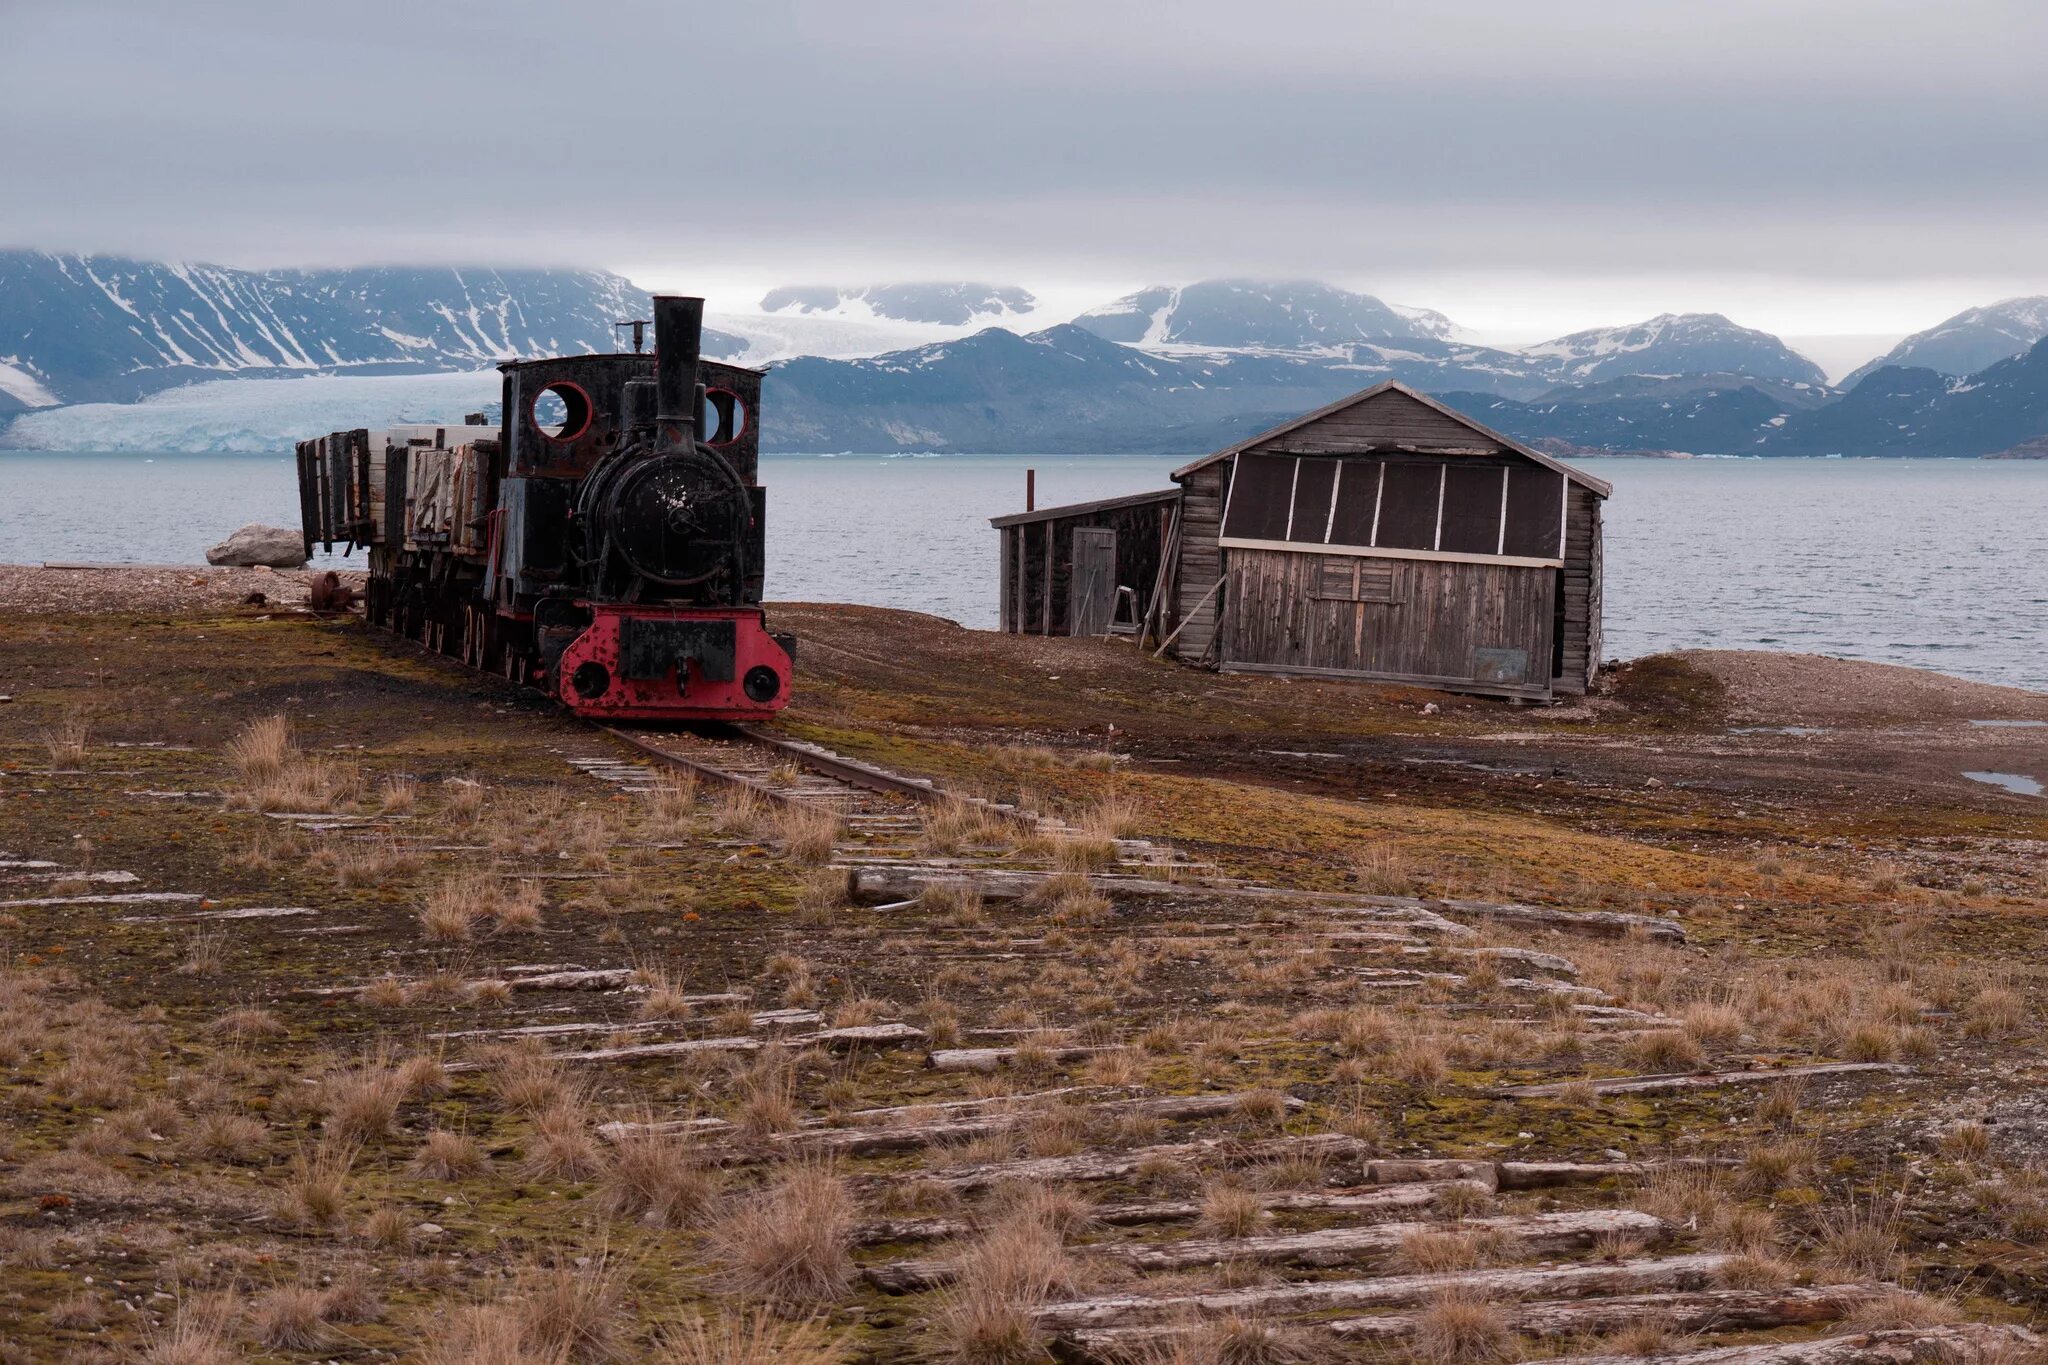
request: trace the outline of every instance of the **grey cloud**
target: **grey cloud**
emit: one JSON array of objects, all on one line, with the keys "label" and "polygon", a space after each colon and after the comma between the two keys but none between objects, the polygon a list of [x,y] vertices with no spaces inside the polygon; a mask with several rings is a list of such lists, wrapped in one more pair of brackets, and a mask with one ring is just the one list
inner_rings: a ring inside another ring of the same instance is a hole
[{"label": "grey cloud", "polygon": [[1833,275],[2038,273],[2048,195],[2048,96],[2035,71],[2048,17],[2034,5],[1574,3],[1397,5],[1024,3],[698,4],[373,3],[356,6],[32,4],[10,13],[0,61],[0,240],[271,263],[470,259],[591,264],[650,259],[733,261],[770,275],[823,276],[847,263],[926,274],[934,262],[999,277],[1085,272],[1146,278],[1213,271],[1360,274],[1451,268],[1787,272]]}]

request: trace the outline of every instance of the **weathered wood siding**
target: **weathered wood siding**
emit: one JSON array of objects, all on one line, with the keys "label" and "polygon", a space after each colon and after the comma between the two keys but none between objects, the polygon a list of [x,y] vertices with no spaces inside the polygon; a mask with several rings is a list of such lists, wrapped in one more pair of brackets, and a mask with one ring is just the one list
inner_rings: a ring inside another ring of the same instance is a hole
[{"label": "weathered wood siding", "polygon": [[1223,610],[1221,659],[1224,667],[1343,674],[1537,697],[1551,693],[1554,569],[1469,563],[1379,559],[1270,550],[1229,550]]},{"label": "weathered wood siding", "polygon": [[1572,483],[1567,500],[1564,565],[1560,577],[1562,597],[1558,614],[1561,629],[1558,673],[1554,685],[1556,691],[1577,695],[1586,691],[1599,664],[1600,636],[1602,535],[1601,526],[1601,500],[1589,489]]},{"label": "weathered wood siding", "polygon": [[1190,473],[1183,486],[1182,521],[1176,625],[1184,625],[1173,652],[1182,659],[1197,661],[1207,658],[1215,641],[1218,601],[1208,598],[1222,573],[1223,553],[1220,541],[1223,498],[1232,461],[1221,461]]},{"label": "weathered wood siding", "polygon": [[1062,635],[1068,633],[1073,575],[1073,532],[1076,527],[1108,528],[1116,532],[1115,586],[1129,586],[1138,594],[1138,614],[1142,617],[1157,579],[1172,499],[1028,522],[1000,528],[1003,561],[999,573],[1002,595],[1001,629],[1014,633]]},{"label": "weathered wood siding", "polygon": [[1250,446],[1250,450],[1307,454],[1348,453],[1390,445],[1503,454],[1507,448],[1432,408],[1398,392],[1387,391],[1327,415],[1273,439]]}]

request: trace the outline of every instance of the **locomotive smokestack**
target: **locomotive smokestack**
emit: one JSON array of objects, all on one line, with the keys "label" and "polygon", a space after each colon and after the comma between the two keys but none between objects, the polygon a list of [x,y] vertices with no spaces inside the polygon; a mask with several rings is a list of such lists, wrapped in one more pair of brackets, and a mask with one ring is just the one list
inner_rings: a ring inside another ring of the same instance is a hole
[{"label": "locomotive smokestack", "polygon": [[682,428],[694,441],[702,436],[697,430],[699,419],[698,380],[704,300],[697,297],[659,296],[653,297],[656,340],[657,421],[665,434]]}]

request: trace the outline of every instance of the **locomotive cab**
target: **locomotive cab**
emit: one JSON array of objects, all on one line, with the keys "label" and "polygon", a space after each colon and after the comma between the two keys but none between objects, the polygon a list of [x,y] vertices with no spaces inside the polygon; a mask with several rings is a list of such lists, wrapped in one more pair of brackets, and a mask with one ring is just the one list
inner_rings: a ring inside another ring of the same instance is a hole
[{"label": "locomotive cab", "polygon": [[[484,438],[473,425],[454,429],[472,439],[392,442],[388,433],[341,433],[299,446],[308,542],[345,537],[371,546],[371,618],[476,664],[541,686],[577,714],[615,719],[740,720],[769,718],[788,703],[794,641],[768,633],[762,608],[766,498],[758,478],[758,409],[762,372],[701,359],[700,299],[655,297],[656,352],[550,358],[503,364],[503,427]],[[353,510],[375,503],[384,515],[364,521]]]}]

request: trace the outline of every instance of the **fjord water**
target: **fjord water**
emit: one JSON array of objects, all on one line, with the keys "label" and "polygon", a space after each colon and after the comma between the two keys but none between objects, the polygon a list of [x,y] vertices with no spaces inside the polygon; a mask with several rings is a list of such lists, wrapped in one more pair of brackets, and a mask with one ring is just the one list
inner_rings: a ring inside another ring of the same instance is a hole
[{"label": "fjord water", "polygon": [[[1606,656],[1625,657],[1672,648],[1756,648],[1819,653],[1923,667],[1978,680],[2048,691],[2048,462],[1957,460],[1587,460],[1579,465],[1616,486],[1606,511]],[[983,629],[996,623],[996,538],[985,519],[1023,508],[1025,469],[1037,469],[1040,506],[1161,488],[1184,457],[1118,456],[764,456],[769,498],[769,594],[775,599],[853,602],[923,610]],[[286,456],[0,452],[0,562],[99,561],[202,563],[204,548],[246,521],[297,524],[293,462]]]}]

